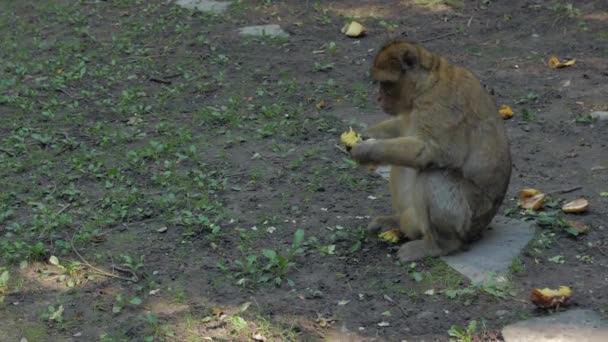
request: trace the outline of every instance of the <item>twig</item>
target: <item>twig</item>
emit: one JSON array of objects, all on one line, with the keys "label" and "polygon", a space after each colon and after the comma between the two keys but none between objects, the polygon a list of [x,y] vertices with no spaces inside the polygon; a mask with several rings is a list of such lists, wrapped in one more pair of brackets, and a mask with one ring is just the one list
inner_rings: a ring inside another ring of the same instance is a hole
[{"label": "twig", "polygon": [[470,26],[474,17],[474,15],[472,15],[468,21],[467,23],[467,27],[471,27]]},{"label": "twig", "polygon": [[69,204],[65,206],[60,209],[56,214],[58,216],[71,206],[71,204]]},{"label": "twig", "polygon": [[547,195],[558,194],[564,194],[576,191],[582,189],[582,186],[578,186],[570,188],[556,190],[548,192]]},{"label": "twig", "polygon": [[423,43],[431,41],[440,39],[454,35],[458,33],[458,31],[454,31],[452,32],[437,36],[425,39],[418,41],[421,43]]},{"label": "twig", "polygon": [[82,262],[84,264],[91,269],[95,273],[105,276],[122,280],[133,282],[138,282],[138,277],[131,271],[133,278],[128,278],[120,276],[114,274],[103,270],[91,265],[78,251],[75,247],[73,242],[76,234],[80,229],[80,226],[74,233],[70,242],[71,247],[74,252],[79,258]]},{"label": "twig", "polygon": [[337,144],[333,146],[337,147],[336,148],[345,154],[350,155],[350,154],[346,149],[341,146]]},{"label": "twig", "polygon": [[157,83],[169,85],[172,84],[172,81],[167,80],[159,78],[154,77],[150,77],[149,80],[149,81]]}]

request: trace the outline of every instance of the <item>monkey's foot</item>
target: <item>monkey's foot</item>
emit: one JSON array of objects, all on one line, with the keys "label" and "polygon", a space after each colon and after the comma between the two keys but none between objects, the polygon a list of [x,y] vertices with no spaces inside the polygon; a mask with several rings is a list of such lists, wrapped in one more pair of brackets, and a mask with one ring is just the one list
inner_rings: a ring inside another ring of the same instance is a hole
[{"label": "monkey's foot", "polygon": [[406,243],[402,245],[398,251],[397,256],[401,262],[409,262],[414,261],[428,257],[434,257],[443,255],[442,250],[435,246],[432,246],[427,242],[423,240],[414,240]]},{"label": "monkey's foot", "polygon": [[367,226],[367,233],[377,233],[384,228],[386,230],[391,229],[399,229],[399,220],[398,216],[378,216],[373,219]]}]

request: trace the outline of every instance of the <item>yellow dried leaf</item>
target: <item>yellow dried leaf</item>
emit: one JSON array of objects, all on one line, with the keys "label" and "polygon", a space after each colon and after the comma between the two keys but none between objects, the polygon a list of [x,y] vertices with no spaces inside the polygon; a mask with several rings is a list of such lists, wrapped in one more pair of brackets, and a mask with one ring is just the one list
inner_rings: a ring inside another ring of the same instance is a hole
[{"label": "yellow dried leaf", "polygon": [[580,198],[573,201],[567,203],[562,207],[562,211],[566,213],[581,213],[587,211],[589,205],[587,200],[583,198]]},{"label": "yellow dried leaf", "polygon": [[508,119],[512,117],[513,117],[514,113],[511,107],[506,105],[503,105],[499,110],[499,114],[501,115],[503,119]]},{"label": "yellow dried leaf", "polygon": [[545,309],[550,309],[557,308],[562,305],[566,303],[570,298],[572,292],[570,288],[566,286],[561,286],[556,290],[547,288],[541,289],[536,288],[532,290],[530,297],[532,302],[538,307]]},{"label": "yellow dried leaf", "polygon": [[568,60],[564,62],[560,61],[557,57],[551,57],[548,63],[549,67],[554,69],[567,67],[570,66],[574,65],[576,63],[576,59],[574,59]]},{"label": "yellow dried leaf", "polygon": [[391,243],[397,243],[399,242],[401,238],[401,234],[399,230],[395,229],[391,229],[391,230],[386,231],[379,234],[378,237],[380,240]]},{"label": "yellow dried leaf", "polygon": [[362,140],[361,136],[357,133],[350,127],[349,126],[349,131],[347,132],[342,133],[340,137],[341,142],[348,148],[352,148],[355,144]]},{"label": "yellow dried leaf", "polygon": [[357,37],[362,36],[365,32],[365,27],[359,23],[355,21],[351,21],[342,27],[341,32],[350,37]]},{"label": "yellow dried leaf", "polygon": [[317,110],[321,110],[327,107],[327,104],[325,100],[323,100],[319,101],[316,105],[316,108]]}]

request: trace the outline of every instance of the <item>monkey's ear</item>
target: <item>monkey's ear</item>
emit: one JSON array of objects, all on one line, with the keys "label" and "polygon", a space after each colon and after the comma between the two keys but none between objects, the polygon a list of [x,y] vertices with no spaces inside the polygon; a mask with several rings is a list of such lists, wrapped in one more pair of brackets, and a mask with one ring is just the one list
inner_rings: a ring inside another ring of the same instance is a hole
[{"label": "monkey's ear", "polygon": [[404,71],[410,70],[414,68],[418,62],[418,58],[416,54],[413,51],[409,50],[404,50],[399,57],[399,61],[401,66],[401,69]]}]

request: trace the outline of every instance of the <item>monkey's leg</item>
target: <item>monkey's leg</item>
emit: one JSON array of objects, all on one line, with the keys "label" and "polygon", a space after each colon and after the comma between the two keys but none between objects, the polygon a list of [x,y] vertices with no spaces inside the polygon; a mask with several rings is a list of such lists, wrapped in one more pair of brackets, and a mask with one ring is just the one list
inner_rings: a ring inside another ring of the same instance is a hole
[{"label": "monkey's leg", "polygon": [[403,125],[403,119],[399,118],[396,118],[387,120],[381,122],[368,128],[363,134],[364,139],[371,138],[378,139],[382,139],[395,138],[401,135],[400,127]]},{"label": "monkey's leg", "polygon": [[368,224],[367,229],[368,233],[378,233],[382,229],[391,229],[399,227],[399,216],[395,215],[389,215],[387,216],[377,216]]},{"label": "monkey's leg", "polygon": [[460,175],[444,170],[423,172],[419,175],[416,185],[416,192],[422,196],[417,203],[416,211],[409,211],[407,219],[412,220],[412,227],[417,227],[418,231],[423,235],[423,239],[406,243],[400,248],[398,255],[400,260],[406,262],[428,257],[447,255],[462,249],[470,237],[472,229],[472,211],[469,205],[471,196],[475,196],[468,183]]},{"label": "monkey's leg", "polygon": [[422,238],[423,234],[420,226],[421,224],[418,219],[413,208],[407,208],[401,215],[399,219],[399,223],[400,231],[410,240],[417,240]]}]

